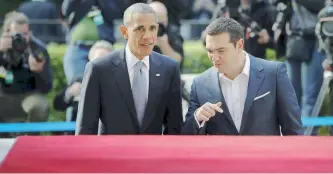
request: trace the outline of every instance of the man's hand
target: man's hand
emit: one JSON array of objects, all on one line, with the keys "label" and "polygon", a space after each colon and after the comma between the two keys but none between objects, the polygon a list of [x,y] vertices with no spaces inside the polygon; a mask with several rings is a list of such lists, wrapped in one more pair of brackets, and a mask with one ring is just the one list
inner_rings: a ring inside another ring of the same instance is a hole
[{"label": "man's hand", "polygon": [[210,118],[215,116],[216,112],[222,113],[224,111],[219,107],[223,104],[220,102],[213,104],[208,102],[206,103],[198,109],[195,115],[198,122],[204,121],[208,121]]},{"label": "man's hand", "polygon": [[31,55],[30,54],[28,62],[29,64],[30,70],[33,72],[38,73],[42,71],[44,67],[45,61],[46,60],[44,60],[40,62],[36,61],[36,59]]},{"label": "man's hand", "polygon": [[0,51],[5,52],[9,49],[12,48],[12,37],[11,37],[9,32],[4,32],[0,39]]},{"label": "man's hand", "polygon": [[72,97],[76,97],[76,96],[80,95],[81,89],[81,84],[80,82],[76,82],[72,84],[67,90],[68,94]]},{"label": "man's hand", "polygon": [[260,44],[267,44],[269,42],[270,38],[270,37],[266,29],[262,29],[258,34],[259,35],[258,42]]},{"label": "man's hand", "polygon": [[168,38],[167,34],[165,34],[162,36],[157,38],[157,46],[161,47],[166,44],[169,44]]},{"label": "man's hand", "polygon": [[322,66],[325,71],[332,71],[331,66],[330,68],[329,62],[326,58],[322,63]]}]

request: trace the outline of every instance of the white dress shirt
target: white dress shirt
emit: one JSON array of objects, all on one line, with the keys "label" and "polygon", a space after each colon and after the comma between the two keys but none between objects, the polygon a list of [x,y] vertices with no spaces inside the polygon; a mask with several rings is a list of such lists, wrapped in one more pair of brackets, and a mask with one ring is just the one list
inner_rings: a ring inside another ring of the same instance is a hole
[{"label": "white dress shirt", "polygon": [[[227,104],[230,114],[239,133],[243,114],[243,112],[246,98],[250,72],[250,59],[248,54],[244,51],[246,55],[245,64],[242,72],[233,80],[232,80],[228,78],[222,73],[220,73],[220,85],[222,89],[221,88],[226,103],[221,103],[223,104]],[[204,121],[200,124],[198,123],[200,128],[204,125]]]},{"label": "white dress shirt", "polygon": [[[127,44],[125,50],[125,55],[128,72],[130,81],[131,87],[132,88],[134,73],[135,73],[135,69],[134,67],[138,61],[140,61],[130,50]],[[143,63],[142,69],[145,76],[147,80],[146,79],[147,93],[147,99],[148,99],[149,81],[149,56],[146,56],[141,60]]]}]

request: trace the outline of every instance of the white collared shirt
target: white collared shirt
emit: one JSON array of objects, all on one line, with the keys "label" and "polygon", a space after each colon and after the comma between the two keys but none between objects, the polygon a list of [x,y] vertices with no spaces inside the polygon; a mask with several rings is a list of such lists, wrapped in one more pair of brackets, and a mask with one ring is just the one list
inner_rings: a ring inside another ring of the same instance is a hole
[{"label": "white collared shirt", "polygon": [[[138,61],[140,61],[130,50],[127,44],[125,50],[125,55],[128,72],[131,86],[132,89],[133,79],[135,71],[134,67]],[[141,60],[143,63],[142,69],[147,80],[146,79],[147,93],[148,95],[149,85],[149,56],[146,56]],[[148,99],[148,96],[147,97]]]},{"label": "white collared shirt", "polygon": [[[240,129],[244,107],[247,94],[248,85],[250,72],[250,59],[248,53],[244,52],[245,56],[246,55],[244,68],[243,69],[241,73],[233,80],[228,79],[223,73],[219,73],[221,90],[230,113],[234,123],[239,133]],[[198,121],[199,127],[203,127],[204,123],[203,121],[200,125]],[[226,103],[222,103],[222,105],[224,104]]]},{"label": "white collared shirt", "polygon": [[243,113],[246,98],[247,94],[248,85],[250,72],[250,60],[249,56],[245,51],[246,56],[245,63],[242,73],[237,76],[233,81],[228,78],[222,73],[220,73],[220,78],[221,88],[225,101],[227,105],[232,118],[236,127],[239,132],[241,130],[240,129]]}]

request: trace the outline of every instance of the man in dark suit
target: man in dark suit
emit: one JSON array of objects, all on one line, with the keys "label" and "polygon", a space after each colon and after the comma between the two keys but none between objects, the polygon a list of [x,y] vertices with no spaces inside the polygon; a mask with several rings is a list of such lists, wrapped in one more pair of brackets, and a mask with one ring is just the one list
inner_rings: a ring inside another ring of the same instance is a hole
[{"label": "man in dark suit", "polygon": [[[116,50],[105,57],[91,61],[87,64],[85,72],[79,105],[78,113],[76,134],[97,134],[98,120],[100,119],[104,126],[103,134],[179,134],[183,120],[182,116],[181,97],[180,72],[178,63],[171,58],[162,55],[152,51],[156,43],[158,26],[156,14],[154,10],[148,5],[143,3],[136,3],[129,7],[124,14],[124,24],[120,28],[122,34],[127,41],[125,49]],[[162,132],[162,126],[166,127]]]},{"label": "man in dark suit", "polygon": [[294,90],[288,77],[286,71],[286,65],[283,63],[265,60],[254,57],[243,51],[244,45],[244,39],[243,28],[234,20],[230,18],[218,18],[209,25],[206,29],[206,47],[208,51],[208,56],[214,64],[214,66],[195,78],[193,82],[190,97],[190,104],[182,132],[184,134],[245,135],[281,135],[280,131],[284,135],[303,135],[303,130],[300,115],[300,110]]}]

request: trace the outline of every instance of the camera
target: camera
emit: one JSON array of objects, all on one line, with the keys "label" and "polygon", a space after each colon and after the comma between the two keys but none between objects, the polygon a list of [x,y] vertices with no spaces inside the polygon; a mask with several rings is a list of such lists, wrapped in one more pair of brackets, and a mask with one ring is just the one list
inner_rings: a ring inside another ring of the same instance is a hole
[{"label": "camera", "polygon": [[27,64],[27,62],[29,55],[28,48],[28,44],[25,38],[25,35],[21,33],[16,33],[11,36],[12,38],[12,48],[8,50],[4,53],[3,60],[4,63],[6,68],[9,69],[18,68],[24,66],[24,68]]},{"label": "camera", "polygon": [[247,14],[244,10],[244,9],[240,7],[238,10],[239,15],[240,19],[240,23],[245,27],[246,27],[246,38],[248,39],[258,37],[258,33],[262,30],[262,27],[248,15]]},{"label": "camera", "polygon": [[12,48],[6,51],[3,56],[2,61],[6,69],[12,69],[29,68],[28,61],[28,60],[30,53],[33,55],[38,62],[42,61],[44,59],[40,55],[41,52],[35,49],[35,50],[30,49],[24,33],[15,33],[11,36],[12,38]]},{"label": "camera", "polygon": [[166,32],[167,34],[167,28],[163,25],[165,24],[159,23],[158,34],[157,32],[158,37],[160,37],[164,35]]},{"label": "camera", "polygon": [[330,66],[333,67],[333,6],[329,6],[320,11],[318,17],[319,15],[319,20],[316,27],[316,31],[315,32],[319,41],[319,49],[325,51],[327,58],[328,61]]}]

